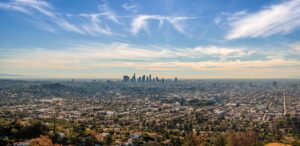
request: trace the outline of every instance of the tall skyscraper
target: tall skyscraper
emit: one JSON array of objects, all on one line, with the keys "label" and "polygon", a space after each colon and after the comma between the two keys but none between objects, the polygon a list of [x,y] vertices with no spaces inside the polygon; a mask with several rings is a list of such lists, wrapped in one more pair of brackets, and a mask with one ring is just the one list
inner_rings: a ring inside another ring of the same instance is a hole
[{"label": "tall skyscraper", "polygon": [[123,82],[129,82],[130,79],[129,76],[125,75],[123,77]]},{"label": "tall skyscraper", "polygon": [[131,81],[134,82],[136,82],[136,77],[135,72],[134,74]]},{"label": "tall skyscraper", "polygon": [[175,82],[177,82],[177,77],[175,77]]},{"label": "tall skyscraper", "polygon": [[142,78],[142,82],[145,82],[145,75],[143,75]]},{"label": "tall skyscraper", "polygon": [[156,76],[156,82],[160,81],[159,80],[158,76],[157,78]]},{"label": "tall skyscraper", "polygon": [[149,76],[149,81],[151,82],[152,81],[151,74]]}]

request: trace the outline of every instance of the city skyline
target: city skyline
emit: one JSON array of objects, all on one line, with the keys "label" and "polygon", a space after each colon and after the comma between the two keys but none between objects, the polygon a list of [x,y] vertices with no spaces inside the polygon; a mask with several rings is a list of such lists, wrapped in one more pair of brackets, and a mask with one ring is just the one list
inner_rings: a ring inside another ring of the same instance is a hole
[{"label": "city skyline", "polygon": [[1,20],[0,31],[0,78],[107,78],[120,79],[123,75],[132,73],[141,74],[154,74],[163,78],[198,79],[243,79],[272,78],[300,78],[300,0],[285,1],[281,0],[225,1],[197,0],[181,1],[177,0],[131,1],[106,1],[94,0],[89,2],[83,1],[69,2],[61,0],[50,1],[36,0],[5,0],[0,2],[0,16]]},{"label": "city skyline", "polygon": [[147,75],[144,74],[140,76],[137,76],[134,72],[132,77],[129,76],[131,75],[123,75],[123,77],[122,81],[125,82],[164,82],[162,83],[167,82],[174,82],[172,81],[177,82],[178,80],[178,78],[176,77],[171,78],[173,79],[169,78],[161,78],[158,76],[152,76],[151,74]]}]

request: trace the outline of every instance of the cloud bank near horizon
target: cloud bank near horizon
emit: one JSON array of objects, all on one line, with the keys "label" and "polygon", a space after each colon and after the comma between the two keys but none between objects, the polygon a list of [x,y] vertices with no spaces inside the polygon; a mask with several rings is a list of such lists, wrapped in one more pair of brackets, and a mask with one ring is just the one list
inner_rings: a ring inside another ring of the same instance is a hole
[{"label": "cloud bank near horizon", "polygon": [[[288,58],[288,54],[284,56],[278,56],[277,52],[262,52],[258,49],[249,51],[248,49],[242,48],[227,48],[216,46],[199,46],[192,48],[179,48],[173,49],[151,46],[145,47],[121,43],[116,43],[112,44],[101,44],[77,45],[62,49],[50,50],[52,49],[35,49],[30,51],[15,49],[6,50],[4,56],[9,56],[9,54],[14,54],[13,58],[8,57],[0,59],[0,68],[4,71],[28,69],[37,70],[54,70],[58,72],[62,71],[77,72],[97,72],[97,70],[128,68],[130,72],[152,72],[168,72],[172,71],[199,72],[205,73],[214,72],[218,72],[226,74],[235,74],[240,73],[235,77],[239,78],[282,77],[282,75],[288,75],[292,77],[297,75],[300,68],[300,61],[297,59]],[[85,76],[100,76],[95,73],[90,74],[86,73]],[[291,54],[296,53],[295,48],[290,48]],[[285,74],[278,74],[278,72],[282,72],[284,70]],[[189,78],[189,76],[182,75],[183,78]],[[220,78],[217,76],[213,76],[210,78]],[[260,76],[256,77],[259,72],[261,72]],[[246,58],[258,58],[256,59],[244,59]]]}]

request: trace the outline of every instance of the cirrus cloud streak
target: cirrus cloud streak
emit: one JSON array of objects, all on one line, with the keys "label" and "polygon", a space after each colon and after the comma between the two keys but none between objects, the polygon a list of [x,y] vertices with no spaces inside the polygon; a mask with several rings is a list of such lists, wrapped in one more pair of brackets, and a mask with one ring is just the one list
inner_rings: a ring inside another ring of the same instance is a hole
[{"label": "cirrus cloud streak", "polygon": [[229,20],[230,28],[229,32],[226,34],[225,38],[229,40],[243,38],[256,38],[265,37],[277,34],[287,34],[300,27],[300,0],[288,0],[278,4],[267,7],[257,12],[253,13],[249,13],[245,11],[238,12],[230,16]]}]

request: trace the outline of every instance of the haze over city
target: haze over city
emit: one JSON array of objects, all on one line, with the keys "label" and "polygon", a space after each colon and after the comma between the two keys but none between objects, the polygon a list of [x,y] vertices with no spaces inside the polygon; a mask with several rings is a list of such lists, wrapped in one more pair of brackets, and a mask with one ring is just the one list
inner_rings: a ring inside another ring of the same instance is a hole
[{"label": "haze over city", "polygon": [[184,1],[172,0],[136,1],[132,0],[128,1],[119,0],[113,1],[98,0],[69,2],[61,0],[46,1],[36,0],[2,0],[0,4],[0,16],[1,20],[0,31],[0,78],[115,78],[119,79],[125,74],[148,74],[152,73],[167,78],[176,76],[180,78],[198,78],[202,79],[209,78],[299,78],[300,74],[300,29],[300,4],[299,0],[264,0],[238,1],[234,0],[228,1],[195,0]]}]

